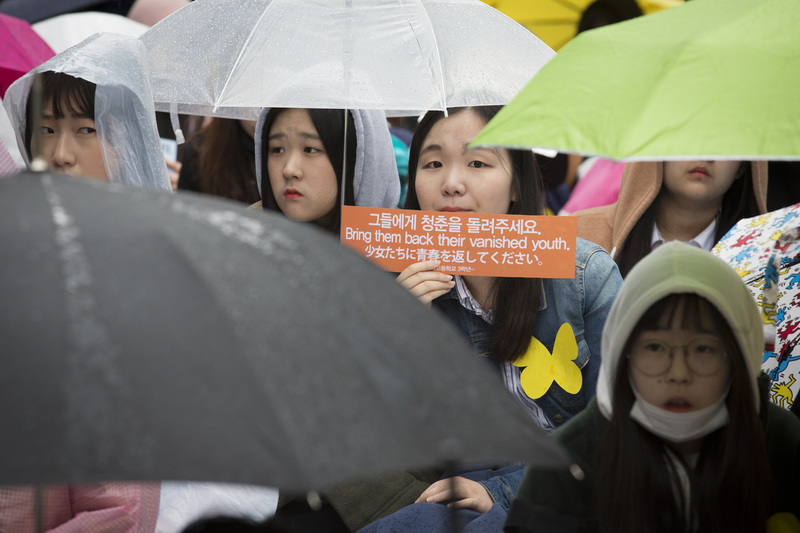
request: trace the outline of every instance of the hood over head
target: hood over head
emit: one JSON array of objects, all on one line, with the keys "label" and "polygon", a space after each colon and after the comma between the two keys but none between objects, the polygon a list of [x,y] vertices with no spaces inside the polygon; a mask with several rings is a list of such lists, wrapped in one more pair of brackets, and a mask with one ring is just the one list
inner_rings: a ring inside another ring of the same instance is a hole
[{"label": "hood over head", "polygon": [[105,168],[110,181],[146,188],[172,191],[157,129],[153,100],[146,63],[146,49],[141,41],[131,36],[109,33],[98,33],[57,55],[14,82],[6,93],[4,104],[17,133],[17,141],[25,159],[29,163],[24,138],[27,103],[36,74],[49,71],[63,73],[96,84],[95,101],[95,122]]},{"label": "hood over head", "polygon": [[610,420],[612,416],[612,401],[618,365],[623,355],[623,350],[635,326],[646,311],[658,301],[673,294],[692,293],[704,298],[717,308],[729,325],[742,352],[751,379],[756,408],[759,404],[757,378],[760,372],[764,346],[764,339],[759,310],[751,293],[734,269],[718,257],[695,246],[678,242],[670,242],[660,246],[634,266],[624,281],[608,315],[603,329],[602,344],[602,358],[596,393],[598,404],[605,417]]},{"label": "hood over head", "polygon": [[[663,162],[629,162],[624,167],[619,196],[614,210],[608,212],[610,226],[613,230],[609,251],[613,258],[621,248],[636,223],[655,200],[661,189],[663,181]],[[767,213],[767,204],[768,165],[767,161],[750,161],[751,168],[753,192],[760,214]]]},{"label": "hood over head", "polygon": [[[354,122],[356,139],[356,156],[353,182],[355,203],[358,206],[382,208],[397,208],[401,189],[391,136],[384,111],[378,110],[365,110],[351,109],[350,112]],[[261,190],[261,183],[264,172],[262,157],[263,128],[270,108],[263,108],[260,112],[255,131],[256,174],[259,192]]]}]

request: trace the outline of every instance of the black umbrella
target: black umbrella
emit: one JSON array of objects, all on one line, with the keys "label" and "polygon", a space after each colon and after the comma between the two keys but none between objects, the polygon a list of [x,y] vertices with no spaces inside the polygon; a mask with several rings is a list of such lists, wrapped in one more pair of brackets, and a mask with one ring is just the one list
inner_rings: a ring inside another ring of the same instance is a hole
[{"label": "black umbrella", "polygon": [[315,228],[273,214],[243,209],[239,204],[188,193],[162,193],[51,174],[27,173],[0,180],[0,244],[5,254],[0,266],[0,416],[4,437],[0,440],[1,484],[174,479],[239,482],[278,486],[290,490],[309,490],[374,472],[437,465],[444,458],[464,462],[507,461],[567,465],[566,456],[551,438],[541,431],[444,318],[423,306],[388,275]]},{"label": "black umbrella", "polygon": [[58,15],[85,10],[105,11],[126,16],[134,0],[0,0],[0,12],[26,20],[32,24]]}]

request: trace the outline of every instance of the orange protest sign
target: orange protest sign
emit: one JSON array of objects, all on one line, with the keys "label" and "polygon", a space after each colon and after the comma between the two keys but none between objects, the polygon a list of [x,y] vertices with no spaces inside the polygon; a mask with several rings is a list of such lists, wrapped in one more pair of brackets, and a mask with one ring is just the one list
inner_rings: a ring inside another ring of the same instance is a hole
[{"label": "orange protest sign", "polygon": [[451,274],[509,277],[574,278],[577,223],[575,217],[557,216],[490,215],[470,213],[441,212],[342,206],[341,241],[388,271],[400,272],[413,263],[433,259],[441,260],[440,270]]}]

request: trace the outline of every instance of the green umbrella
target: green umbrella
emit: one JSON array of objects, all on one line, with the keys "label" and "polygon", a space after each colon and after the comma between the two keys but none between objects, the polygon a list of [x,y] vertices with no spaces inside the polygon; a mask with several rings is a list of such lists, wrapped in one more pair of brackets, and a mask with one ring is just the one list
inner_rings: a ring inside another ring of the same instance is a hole
[{"label": "green umbrella", "polygon": [[545,148],[571,153],[600,155],[617,160],[716,159],[800,159],[800,0],[693,0],[672,9],[583,33],[566,45],[485,128],[472,145]]}]

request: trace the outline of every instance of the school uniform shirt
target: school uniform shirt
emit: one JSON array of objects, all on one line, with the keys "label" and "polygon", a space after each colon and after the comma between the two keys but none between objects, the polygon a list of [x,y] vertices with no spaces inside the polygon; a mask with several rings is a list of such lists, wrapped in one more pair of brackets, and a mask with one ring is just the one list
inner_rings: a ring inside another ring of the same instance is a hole
[{"label": "school uniform shirt", "polygon": [[[715,238],[715,234],[717,223],[717,218],[715,218],[703,231],[689,241],[682,241],[707,251],[711,251],[716,242]],[[654,223],[651,241],[651,249],[654,249],[666,242],[657,225]]]},{"label": "school uniform shirt", "polygon": [[[614,259],[636,223],[657,197],[663,182],[663,162],[633,162],[625,165],[618,201],[610,205],[583,210],[573,213],[577,218],[577,236],[598,244],[607,250]],[[766,197],[767,193],[767,161],[752,161],[751,166],[753,190],[760,214],[767,213]]]}]

